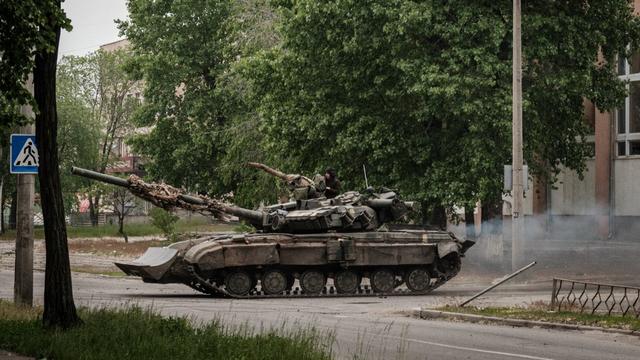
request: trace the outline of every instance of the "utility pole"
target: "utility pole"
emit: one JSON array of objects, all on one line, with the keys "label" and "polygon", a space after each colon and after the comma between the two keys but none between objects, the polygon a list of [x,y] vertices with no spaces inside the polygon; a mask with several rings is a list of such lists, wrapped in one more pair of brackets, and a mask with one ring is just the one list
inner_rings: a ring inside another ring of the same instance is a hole
[{"label": "utility pole", "polygon": [[512,157],[513,161],[512,168],[513,169],[512,178],[513,183],[512,192],[513,201],[512,206],[512,269],[517,269],[521,258],[524,234],[523,227],[524,220],[523,209],[523,200],[524,191],[523,180],[522,113],[522,62],[521,39],[521,0],[513,0],[513,45],[512,96]]},{"label": "utility pole", "polygon": [[[17,174],[17,181],[16,235],[14,301],[15,305],[29,306],[33,306],[33,247],[34,243],[33,234],[33,214],[34,192],[35,175],[31,174]],[[30,119],[34,119],[34,114],[32,108],[28,105],[21,106],[21,114]],[[34,134],[33,124],[20,127],[20,133],[27,134]],[[31,74],[26,84],[27,89],[33,94],[33,80]]]}]

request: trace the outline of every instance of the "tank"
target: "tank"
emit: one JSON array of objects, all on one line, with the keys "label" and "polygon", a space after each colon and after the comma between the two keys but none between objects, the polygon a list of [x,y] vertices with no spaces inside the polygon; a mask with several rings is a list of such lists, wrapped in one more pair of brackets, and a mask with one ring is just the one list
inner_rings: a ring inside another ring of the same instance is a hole
[{"label": "tank", "polygon": [[223,221],[242,220],[258,229],[252,233],[214,234],[201,236],[164,247],[151,247],[138,259],[130,263],[115,263],[127,275],[141,277],[144,282],[159,283],[182,283],[206,294],[236,298],[281,297],[413,295],[426,294],[445,283],[459,272],[463,255],[474,243],[469,240],[462,241],[449,232],[395,223],[413,209],[413,203],[401,200],[397,193],[389,189],[367,189],[361,192],[347,191],[331,199],[324,198],[311,179],[279,173],[298,190],[302,187],[315,187],[304,198],[255,210],[239,207],[222,200],[199,195],[189,195],[170,185],[145,182],[134,174],[125,179],[74,167],[71,171],[77,175],[127,188],[135,195],[167,210],[180,208],[213,216]]}]

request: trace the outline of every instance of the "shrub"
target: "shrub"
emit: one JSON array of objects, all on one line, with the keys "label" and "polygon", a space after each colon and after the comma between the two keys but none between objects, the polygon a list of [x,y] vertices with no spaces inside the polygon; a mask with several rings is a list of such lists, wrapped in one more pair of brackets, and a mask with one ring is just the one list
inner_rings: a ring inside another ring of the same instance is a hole
[{"label": "shrub", "polygon": [[178,221],[179,217],[176,215],[163,209],[155,207],[151,210],[150,214],[152,221],[152,225],[160,229],[165,236],[168,240],[175,241],[176,237],[175,229],[176,227],[176,222]]}]

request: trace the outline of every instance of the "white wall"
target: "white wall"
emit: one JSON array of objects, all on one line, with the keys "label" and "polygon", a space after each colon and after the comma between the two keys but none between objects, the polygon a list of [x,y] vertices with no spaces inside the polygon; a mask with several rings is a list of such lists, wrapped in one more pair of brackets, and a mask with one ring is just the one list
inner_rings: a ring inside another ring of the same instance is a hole
[{"label": "white wall", "polygon": [[640,216],[640,159],[636,158],[615,160],[615,215],[620,216]]},{"label": "white wall", "polygon": [[586,161],[587,170],[584,173],[584,179],[580,181],[577,174],[573,171],[569,170],[564,170],[559,174],[558,181],[554,186],[558,189],[553,189],[551,193],[551,211],[553,215],[592,215],[596,214],[595,187],[595,160],[590,159]]}]

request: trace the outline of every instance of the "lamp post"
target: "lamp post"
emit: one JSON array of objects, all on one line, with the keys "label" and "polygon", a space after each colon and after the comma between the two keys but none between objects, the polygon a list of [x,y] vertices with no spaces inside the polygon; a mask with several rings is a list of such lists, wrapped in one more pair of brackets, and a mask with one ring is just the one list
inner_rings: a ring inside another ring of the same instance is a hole
[{"label": "lamp post", "polygon": [[512,82],[512,156],[513,162],[512,167],[513,171],[512,176],[513,185],[512,190],[513,201],[512,206],[512,269],[517,269],[520,261],[522,250],[524,233],[523,228],[524,219],[523,214],[524,189],[523,180],[522,117],[522,63],[521,40],[521,0],[513,0],[513,59]]}]

